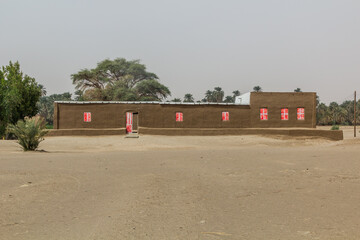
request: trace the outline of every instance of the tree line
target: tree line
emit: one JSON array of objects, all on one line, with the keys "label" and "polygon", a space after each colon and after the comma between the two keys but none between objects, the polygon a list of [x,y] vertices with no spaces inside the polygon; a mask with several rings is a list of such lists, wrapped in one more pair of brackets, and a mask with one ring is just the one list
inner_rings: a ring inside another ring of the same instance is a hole
[{"label": "tree line", "polygon": [[[72,100],[81,101],[160,101],[183,102],[201,102],[230,103],[235,101],[235,98],[241,94],[239,90],[235,90],[227,96],[221,87],[216,87],[212,90],[205,91],[203,99],[195,100],[194,96],[190,93],[186,93],[183,98],[175,98],[171,100],[167,100],[171,95],[169,88],[160,82],[158,76],[154,73],[148,71],[145,65],[138,60],[133,60],[129,61],[123,58],[118,58],[113,60],[107,59],[98,63],[96,67],[91,69],[83,69],[78,72],[71,75],[71,79],[75,87],[75,94],[73,95],[69,92],[58,94],[47,95],[45,87],[35,81],[35,79],[23,73],[18,62],[12,63],[10,61],[8,66],[3,66],[0,70],[0,137],[5,135],[6,126],[10,124],[14,124],[20,119],[37,115],[41,116],[45,119],[47,124],[52,125],[54,112],[54,101],[68,101]],[[320,125],[332,125],[336,124],[347,125],[352,125],[354,117],[353,101],[345,101],[340,104],[333,102],[328,105],[321,103],[317,99],[317,123]],[[253,89],[254,92],[261,92],[262,88],[256,85]],[[301,92],[301,88],[296,88],[293,92]]]},{"label": "tree line", "polygon": [[[317,124],[320,125],[353,125],[354,123],[354,101],[348,100],[346,100],[339,104],[335,102],[332,102],[328,105],[321,103],[318,102],[317,107]],[[360,117],[358,113],[360,113],[360,101],[359,99],[356,103],[356,122],[359,123]]]}]

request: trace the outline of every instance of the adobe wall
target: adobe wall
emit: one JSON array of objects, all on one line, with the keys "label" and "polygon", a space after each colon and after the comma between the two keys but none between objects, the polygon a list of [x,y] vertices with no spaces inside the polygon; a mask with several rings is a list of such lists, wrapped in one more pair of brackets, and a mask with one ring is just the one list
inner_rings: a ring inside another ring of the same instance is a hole
[{"label": "adobe wall", "polygon": [[51,129],[46,135],[47,137],[52,136],[98,136],[105,135],[103,136],[111,135],[115,135],[117,136],[122,135],[126,135],[126,131],[125,128],[107,129],[98,129],[84,128],[82,129]]},{"label": "adobe wall", "polygon": [[[242,128],[250,127],[250,110],[249,106],[223,105],[152,105],[150,108],[148,104],[144,104],[140,110],[139,115],[139,127],[166,128]],[[183,112],[183,122],[176,122],[175,120],[176,112]],[[229,112],[229,121],[222,121],[222,112]]]},{"label": "adobe wall", "polygon": [[59,112],[58,107],[58,103],[55,102],[54,105],[54,110],[53,123],[53,127],[54,129],[58,129],[58,116]]},{"label": "adobe wall", "polygon": [[[129,104],[108,103],[104,104],[99,103],[89,104],[79,104],[55,103],[54,125],[54,129],[68,129],[91,128],[101,129],[106,128],[125,128],[126,122],[126,112],[139,112],[139,127],[164,128],[247,128],[251,127],[250,116],[250,106],[228,105],[206,105],[148,104],[137,104],[133,103]],[[84,112],[91,112],[92,122],[84,122],[83,117]],[[183,122],[176,122],[175,119],[176,112],[182,112],[184,117]],[[222,111],[228,111],[230,116],[230,121],[222,121]]]},{"label": "adobe wall", "polygon": [[[251,110],[251,127],[256,128],[287,128],[291,127],[304,128],[316,128],[316,93],[285,93],[263,92],[258,93],[254,92],[250,96]],[[297,120],[297,107],[301,107],[305,108],[305,120]],[[260,108],[268,108],[268,120],[260,120]],[[281,108],[289,108],[289,120],[281,120]]]},{"label": "adobe wall", "polygon": [[[199,136],[238,135],[251,135],[274,136],[317,138],[321,138],[338,141],[339,140],[343,140],[343,131],[320,130],[311,128],[307,129],[289,129],[281,128],[283,129],[263,128],[205,128],[150,128],[140,127],[139,130],[140,135],[154,135],[177,136]],[[87,128],[83,129],[56,129],[50,130],[47,136],[89,136],[112,135],[125,135],[125,128],[115,129],[94,129]]]},{"label": "adobe wall", "polygon": [[160,129],[156,128],[146,128],[140,127],[139,132],[141,134],[148,135],[183,136],[208,136],[229,135],[227,136],[236,135],[251,135],[274,136],[298,137],[321,138],[337,141],[343,140],[343,131],[339,130],[335,131],[331,130],[323,130],[308,128],[310,129],[297,129],[293,128],[287,129],[283,128],[279,129],[269,128],[264,129],[262,128],[238,128],[234,129],[228,128],[200,128],[194,129],[186,128],[182,129],[164,128]]},{"label": "adobe wall", "polygon": [[[56,129],[68,129],[91,128],[125,128],[125,115],[121,111],[120,105],[116,104],[69,104],[57,103],[57,122]],[[84,122],[84,112],[91,112],[92,122]],[[54,123],[54,130],[55,128],[55,121]]]},{"label": "adobe wall", "polygon": [[[91,129],[126,128],[126,112],[138,112],[138,126],[148,128],[256,128],[316,128],[316,93],[251,93],[250,105],[219,105],[205,104],[201,105],[144,103],[55,103],[54,116],[54,129]],[[297,107],[305,107],[305,120],[297,120]],[[268,108],[268,120],[260,120],[260,108]],[[289,120],[281,120],[281,108],[289,108]],[[91,112],[92,122],[84,122],[84,112]],[[176,112],[183,112],[183,122],[175,122]],[[230,121],[222,121],[222,112],[229,112]]]},{"label": "adobe wall", "polygon": [[[54,103],[54,130],[49,133],[50,136],[57,136],[78,135],[83,136],[116,135],[125,134],[126,120],[126,112],[138,112],[139,134],[166,135],[205,135],[209,136],[218,135],[274,135],[312,137],[318,137],[336,140],[343,140],[343,131],[327,131],[314,129],[316,125],[316,93],[251,93],[250,105],[219,105],[205,104],[201,105],[142,103]],[[305,120],[297,120],[297,107],[305,108]],[[260,108],[268,108],[268,120],[260,120]],[[281,120],[281,108],[289,108],[289,120]],[[91,112],[92,122],[84,122],[84,112]],[[176,122],[176,112],[183,112],[183,122]],[[222,121],[222,112],[229,112],[230,121]]]}]

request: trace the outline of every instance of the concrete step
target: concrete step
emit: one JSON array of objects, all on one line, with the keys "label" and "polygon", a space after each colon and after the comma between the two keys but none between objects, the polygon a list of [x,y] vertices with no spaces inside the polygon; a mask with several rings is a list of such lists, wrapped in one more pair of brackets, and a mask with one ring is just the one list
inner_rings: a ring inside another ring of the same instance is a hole
[{"label": "concrete step", "polygon": [[126,138],[139,138],[139,135],[136,133],[128,133],[130,134],[126,134],[125,137]]}]

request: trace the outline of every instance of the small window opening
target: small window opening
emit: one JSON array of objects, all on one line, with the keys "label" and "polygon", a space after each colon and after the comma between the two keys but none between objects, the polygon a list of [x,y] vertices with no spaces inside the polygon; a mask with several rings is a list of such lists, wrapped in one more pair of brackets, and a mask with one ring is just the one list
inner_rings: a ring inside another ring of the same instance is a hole
[{"label": "small window opening", "polygon": [[176,112],[176,122],[183,122],[183,113],[181,112]]}]

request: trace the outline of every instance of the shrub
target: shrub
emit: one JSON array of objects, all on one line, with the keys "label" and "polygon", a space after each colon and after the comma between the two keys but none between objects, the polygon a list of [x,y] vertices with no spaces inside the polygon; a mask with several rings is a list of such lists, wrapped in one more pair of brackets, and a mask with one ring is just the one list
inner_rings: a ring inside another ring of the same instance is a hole
[{"label": "shrub", "polygon": [[331,128],[331,130],[339,130],[339,125],[333,125]]},{"label": "shrub", "polygon": [[37,149],[39,145],[40,142],[44,140],[44,136],[49,132],[45,129],[45,125],[43,120],[40,116],[36,116],[31,118],[25,116],[24,120],[19,120],[15,125],[13,124],[9,124],[7,128],[7,131],[15,135],[17,139],[19,144],[20,144],[24,151],[33,151]]}]

